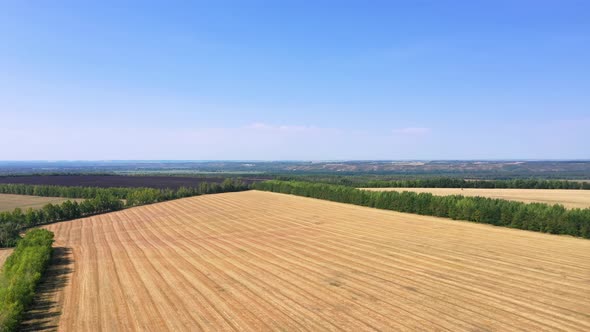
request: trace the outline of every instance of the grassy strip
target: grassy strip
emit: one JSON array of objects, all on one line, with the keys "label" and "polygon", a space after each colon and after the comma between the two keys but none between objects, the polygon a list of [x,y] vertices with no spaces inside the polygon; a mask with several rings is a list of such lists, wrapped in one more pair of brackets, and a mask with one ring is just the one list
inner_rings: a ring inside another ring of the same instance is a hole
[{"label": "grassy strip", "polygon": [[15,249],[11,256],[7,259],[0,273],[0,332],[15,331],[23,316],[25,310],[32,301],[36,287],[49,262],[51,256],[53,239],[53,233],[43,229],[36,229],[28,232],[23,239],[19,240]]},{"label": "grassy strip", "polygon": [[459,195],[443,196],[435,196],[429,193],[400,192],[392,191],[381,192],[377,191],[366,191],[345,186],[305,182],[272,180],[254,184],[254,189],[297,195],[396,211],[463,220],[555,234],[566,234],[590,239],[590,209],[566,209],[561,205],[550,205],[539,203],[526,203],[481,197],[467,197]]}]

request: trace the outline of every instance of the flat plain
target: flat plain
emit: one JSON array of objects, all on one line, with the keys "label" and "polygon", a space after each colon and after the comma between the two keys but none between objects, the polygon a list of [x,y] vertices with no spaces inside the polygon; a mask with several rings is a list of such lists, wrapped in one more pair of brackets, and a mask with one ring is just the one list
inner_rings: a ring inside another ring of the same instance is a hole
[{"label": "flat plain", "polygon": [[68,200],[76,201],[80,201],[80,199],[74,199],[59,197],[45,197],[25,195],[0,194],[0,211],[11,211],[17,208],[21,208],[24,212],[27,208],[31,208],[35,209],[40,208],[49,203],[55,204],[59,204],[64,202]]},{"label": "flat plain", "polygon": [[[108,175],[54,175],[50,176],[38,175],[31,175],[29,176],[0,176],[0,183],[7,184],[51,185],[66,186],[101,187],[105,188],[114,187],[141,187],[162,188],[160,189],[171,188],[176,189],[182,187],[198,187],[202,182],[213,183],[221,183],[227,178],[222,176],[206,176],[202,177],[192,176],[130,176]],[[267,179],[262,176],[254,178],[241,178],[242,182],[249,184]]]},{"label": "flat plain", "polygon": [[477,196],[502,199],[525,202],[529,203],[534,202],[550,204],[561,204],[568,208],[590,208],[590,190],[576,190],[554,189],[503,189],[457,188],[361,188],[365,190],[378,191],[396,191],[401,192],[406,191],[410,191],[418,193],[430,193],[441,196],[450,195]]},{"label": "flat plain", "polygon": [[308,330],[391,331],[590,331],[590,240],[559,236],[394,212],[269,192],[249,191],[186,198],[45,226],[56,234],[56,247],[67,255],[63,288],[46,301],[57,303],[49,312],[41,313],[42,325],[55,326],[62,331],[190,331],[197,330],[220,331]]}]

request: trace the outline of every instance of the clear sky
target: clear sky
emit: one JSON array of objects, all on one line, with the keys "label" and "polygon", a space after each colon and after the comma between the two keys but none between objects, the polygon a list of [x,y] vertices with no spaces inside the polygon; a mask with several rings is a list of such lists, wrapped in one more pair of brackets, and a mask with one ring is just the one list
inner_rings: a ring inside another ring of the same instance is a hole
[{"label": "clear sky", "polygon": [[427,1],[159,1],[0,1],[0,160],[80,159],[243,159],[254,160],[303,159],[550,159],[590,158],[590,1],[555,0]]}]

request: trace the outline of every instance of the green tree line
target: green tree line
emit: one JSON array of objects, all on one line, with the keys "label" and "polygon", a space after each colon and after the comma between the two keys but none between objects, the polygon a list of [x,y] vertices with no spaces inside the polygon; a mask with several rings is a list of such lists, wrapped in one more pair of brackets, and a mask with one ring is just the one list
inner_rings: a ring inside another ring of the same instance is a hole
[{"label": "green tree line", "polygon": [[276,175],[273,179],[284,181],[300,181],[315,182],[341,185],[364,188],[397,187],[430,188],[504,188],[527,189],[574,189],[590,190],[590,182],[542,179],[496,179],[484,180],[478,179],[466,180],[462,178],[452,177],[434,177],[412,178],[393,178],[390,176],[364,175],[350,176],[334,175],[330,176],[326,175]]},{"label": "green tree line", "polygon": [[24,211],[18,207],[11,212],[0,212],[0,247],[9,247],[14,246],[19,238],[20,232],[26,228],[58,221],[75,219],[96,214],[114,211],[122,209],[124,205],[120,199],[108,195],[100,194],[94,198],[87,199],[79,203],[75,201],[66,201],[61,204],[47,204],[40,209],[35,209],[29,208]]},{"label": "green tree line", "polygon": [[53,233],[43,229],[36,229],[28,232],[23,239],[19,240],[13,253],[7,259],[0,273],[0,332],[16,331],[26,309],[31,303],[33,299],[36,287],[48,265],[51,257],[53,238]]},{"label": "green tree line", "polygon": [[539,203],[526,203],[480,197],[465,197],[460,195],[442,196],[435,196],[429,193],[399,192],[392,191],[384,192],[365,191],[346,186],[305,182],[272,180],[254,184],[254,189],[290,194],[370,207],[424,215],[451,218],[457,220],[463,220],[555,234],[566,234],[590,239],[590,209],[566,209],[561,205],[550,205]]},{"label": "green tree line", "polygon": [[358,187],[405,187],[428,188],[504,188],[527,189],[577,189],[590,190],[590,182],[579,182],[559,180],[527,179],[499,180],[470,180],[451,178],[433,178],[431,179],[397,180],[389,181],[373,180],[358,184]]},{"label": "green tree line", "polygon": [[241,180],[228,178],[221,183],[213,183],[203,182],[197,187],[182,187],[176,190],[172,189],[138,188],[116,187],[105,188],[73,186],[35,185],[23,184],[0,184],[0,193],[7,194],[28,195],[48,197],[80,198],[84,199],[93,198],[100,196],[111,196],[118,199],[128,200],[132,201],[131,205],[142,204],[166,200],[203,194],[226,192],[244,190],[249,188]]},{"label": "green tree line", "polygon": [[0,193],[8,194],[27,195],[50,197],[81,198],[93,198],[99,195],[108,195],[113,196],[119,199],[126,199],[129,194],[137,190],[148,189],[151,188],[122,188],[118,187],[108,188],[69,186],[39,185],[19,184],[0,184]]},{"label": "green tree line", "polygon": [[24,229],[38,225],[54,222],[75,219],[92,215],[119,210],[126,207],[130,207],[204,194],[238,191],[249,189],[249,187],[239,180],[227,179],[220,184],[203,182],[197,187],[182,187],[176,190],[168,189],[140,188],[103,188],[81,187],[45,186],[17,184],[8,184],[0,185],[0,193],[21,194],[25,195],[32,194],[43,196],[78,198],[87,198],[79,203],[75,201],[66,201],[61,204],[47,204],[40,209],[34,209],[30,208],[24,211],[18,207],[11,212],[0,212],[0,247],[13,247],[19,237],[19,233]]}]

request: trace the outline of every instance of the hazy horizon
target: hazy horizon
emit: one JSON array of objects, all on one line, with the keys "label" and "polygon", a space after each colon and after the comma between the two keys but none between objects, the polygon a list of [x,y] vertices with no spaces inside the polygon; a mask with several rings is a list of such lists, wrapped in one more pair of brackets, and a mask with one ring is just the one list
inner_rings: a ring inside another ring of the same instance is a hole
[{"label": "hazy horizon", "polygon": [[451,160],[590,160],[590,19],[590,2],[573,1],[476,1],[396,2],[326,1],[310,3],[287,1],[269,4],[261,1],[214,3],[173,3],[116,2],[82,3],[68,0],[54,3],[12,2],[0,3],[0,71],[4,74],[0,84],[0,160],[235,160],[240,161]]},{"label": "hazy horizon", "polygon": [[53,163],[62,162],[86,162],[90,163],[97,162],[182,162],[193,162],[197,163],[202,162],[291,162],[440,162],[447,162],[451,161],[466,162],[534,162],[538,161],[575,162],[585,162],[590,161],[588,158],[572,159],[527,159],[523,158],[515,159],[504,159],[500,158],[498,159],[191,159],[103,159],[62,159],[50,160],[52,159],[42,160],[30,159],[16,160],[0,159],[0,163],[37,162]]}]

